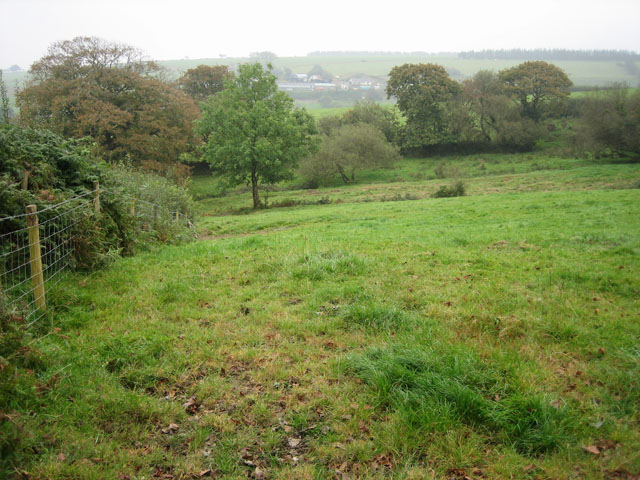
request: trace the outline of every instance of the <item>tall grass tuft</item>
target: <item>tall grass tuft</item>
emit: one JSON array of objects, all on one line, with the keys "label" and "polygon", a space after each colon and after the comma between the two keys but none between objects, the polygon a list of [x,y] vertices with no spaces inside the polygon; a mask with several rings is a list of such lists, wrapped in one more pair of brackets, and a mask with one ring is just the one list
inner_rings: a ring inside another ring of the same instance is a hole
[{"label": "tall grass tuft", "polygon": [[351,305],[344,311],[343,316],[344,323],[347,328],[359,327],[367,330],[380,331],[396,331],[407,327],[412,324],[415,324],[415,318],[410,314],[394,306],[387,306],[378,304],[367,303]]},{"label": "tall grass tuft", "polygon": [[560,447],[571,437],[571,416],[565,407],[554,408],[546,397],[517,386],[509,372],[488,365],[481,361],[473,354],[453,347],[439,345],[427,347],[394,345],[390,347],[374,348],[363,354],[350,357],[346,362],[347,371],[361,379],[374,390],[381,404],[398,412],[408,429],[442,431],[466,425],[481,433],[491,434],[501,442],[510,445],[519,452],[533,455],[551,451]]}]

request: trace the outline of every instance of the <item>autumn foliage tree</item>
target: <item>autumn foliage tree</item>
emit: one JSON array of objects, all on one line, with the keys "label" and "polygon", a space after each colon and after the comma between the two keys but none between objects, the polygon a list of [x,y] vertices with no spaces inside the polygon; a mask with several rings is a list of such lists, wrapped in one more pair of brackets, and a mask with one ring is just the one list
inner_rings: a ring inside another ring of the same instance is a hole
[{"label": "autumn foliage tree", "polygon": [[573,84],[564,71],[555,65],[542,61],[529,61],[504,70],[499,73],[499,77],[505,86],[505,91],[519,103],[522,109],[523,116],[539,121],[545,112],[555,103],[565,100],[570,95],[570,88]]},{"label": "autumn foliage tree", "polygon": [[31,78],[18,96],[21,122],[29,125],[46,128],[64,136],[73,138],[92,137],[105,157],[113,161],[129,158],[137,164],[160,173],[182,176],[183,170],[176,162],[182,152],[193,148],[197,141],[192,125],[198,114],[197,106],[190,97],[162,80],[161,70],[155,63],[146,61],[140,51],[131,46],[108,42],[94,37],[78,37],[71,40],[54,43],[45,56],[31,66]]},{"label": "autumn foliage tree", "polygon": [[187,70],[177,81],[177,85],[181,90],[189,95],[197,102],[204,101],[208,97],[222,90],[225,82],[233,76],[226,65],[217,65],[213,66],[207,65],[200,65],[195,68]]}]

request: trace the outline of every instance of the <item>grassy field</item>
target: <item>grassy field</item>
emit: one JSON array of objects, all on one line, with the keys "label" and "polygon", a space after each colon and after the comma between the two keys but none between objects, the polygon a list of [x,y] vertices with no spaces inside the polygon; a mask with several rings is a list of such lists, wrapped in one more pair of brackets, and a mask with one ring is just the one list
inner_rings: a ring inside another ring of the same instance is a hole
[{"label": "grassy field", "polygon": [[[273,206],[292,204],[346,203],[418,199],[430,197],[439,187],[460,180],[464,182],[470,195],[540,191],[602,189],[632,187],[640,181],[640,169],[637,164],[613,164],[534,153],[509,155],[491,154],[460,156],[450,156],[416,159],[403,159],[390,169],[357,172],[357,184],[345,185],[337,178],[324,187],[316,189],[298,189],[303,180],[297,178],[273,191],[262,192],[262,196]],[[192,195],[200,201],[204,215],[222,215],[232,213],[246,213],[251,204],[251,195],[248,187],[239,187],[223,195],[224,188],[213,176],[195,176],[191,186]]]},{"label": "grassy field", "polygon": [[[33,333],[31,344],[19,354],[4,415],[2,449],[5,468],[19,478],[177,478],[234,478],[305,479],[344,478],[450,479],[517,478],[635,478],[640,472],[640,316],[640,164],[605,165],[573,159],[498,155],[487,157],[406,160],[394,171],[364,172],[359,185],[277,193],[277,198],[330,198],[332,204],[270,209],[247,215],[221,215],[250,204],[248,195],[237,191],[218,199],[205,195],[211,179],[197,179],[192,186],[201,199],[200,240],[188,245],[163,248],[118,261],[105,271],[66,280],[51,299],[59,313]],[[444,199],[427,198],[436,187],[455,175],[467,181],[469,196]],[[443,162],[444,178],[428,179]]]},{"label": "grassy field", "polygon": [[[291,69],[295,73],[306,73],[315,65],[320,65],[326,70],[337,76],[349,76],[357,74],[365,74],[386,77],[394,66],[406,63],[436,63],[450,69],[455,69],[464,77],[471,76],[481,70],[498,71],[522,63],[518,60],[475,60],[441,56],[417,56],[412,55],[396,56],[335,56],[285,57],[277,58],[273,63],[275,67]],[[632,86],[638,85],[640,78],[636,75],[632,75],[615,61],[560,61],[555,63],[567,73],[576,86],[603,86],[616,82],[625,82]],[[201,64],[224,64],[231,65],[249,60],[240,58],[226,59],[201,59],[166,61],[160,62],[169,69],[181,72]]]}]

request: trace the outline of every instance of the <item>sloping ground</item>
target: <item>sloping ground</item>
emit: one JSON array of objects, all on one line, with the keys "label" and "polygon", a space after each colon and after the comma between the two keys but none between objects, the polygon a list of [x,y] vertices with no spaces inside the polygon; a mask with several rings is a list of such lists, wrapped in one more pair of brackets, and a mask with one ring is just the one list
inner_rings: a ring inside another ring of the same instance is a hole
[{"label": "sloping ground", "polygon": [[381,203],[361,203],[272,210],[255,215],[207,218],[207,228],[226,238],[163,249],[120,261],[107,270],[66,284],[58,294],[57,328],[32,345],[31,354],[42,359],[21,372],[21,389],[8,413],[16,438],[4,455],[28,478],[427,478],[633,478],[640,473],[640,348],[640,190],[627,189],[484,196]]},{"label": "sloping ground", "polygon": [[[358,184],[302,190],[283,190],[261,194],[264,201],[266,195],[270,206],[288,206],[316,204],[393,201],[428,198],[442,186],[449,185],[459,180],[464,182],[468,195],[474,196],[501,193],[546,192],[578,190],[639,188],[640,184],[640,163],[595,165],[576,160],[559,160],[542,157],[546,162],[536,159],[529,160],[524,156],[516,156],[511,164],[505,161],[506,155],[493,159],[496,163],[487,167],[484,160],[472,161],[421,159],[406,160],[394,169],[362,173]],[[201,203],[205,215],[220,215],[232,213],[247,213],[251,204],[251,193],[237,190],[224,197],[206,198],[207,187],[213,192],[214,177],[196,177],[192,190],[203,199]],[[432,171],[440,165],[444,165],[445,178],[435,178]]]}]

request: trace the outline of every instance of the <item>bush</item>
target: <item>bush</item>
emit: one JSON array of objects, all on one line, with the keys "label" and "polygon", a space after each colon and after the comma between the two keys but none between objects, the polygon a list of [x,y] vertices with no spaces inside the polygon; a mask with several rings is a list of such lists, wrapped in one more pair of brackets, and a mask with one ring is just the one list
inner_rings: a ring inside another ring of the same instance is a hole
[{"label": "bush", "polygon": [[582,100],[580,110],[581,115],[578,123],[575,141],[582,150],[591,152],[597,156],[637,157],[640,153],[640,90],[632,94],[626,86],[621,85],[614,89],[598,92]]},{"label": "bush", "polygon": [[[51,231],[65,230],[72,237],[74,257],[71,266],[80,269],[92,269],[102,265],[119,254],[132,254],[138,246],[152,242],[179,242],[193,237],[192,228],[185,222],[175,222],[169,212],[177,212],[192,218],[192,202],[186,190],[161,177],[142,173],[121,165],[109,166],[94,155],[90,147],[80,142],[64,139],[50,132],[4,124],[0,129],[0,190],[0,218],[24,214],[26,205],[33,204],[38,208],[40,224],[48,220]],[[101,214],[97,215],[87,204],[90,200],[94,181],[99,181],[101,189]],[[0,234],[16,231],[24,228],[24,217],[0,222]],[[130,214],[131,200],[134,196],[142,201],[136,206],[139,215],[135,217]],[[139,214],[146,215],[149,219],[141,230]],[[162,207],[156,216],[149,203],[157,204]],[[46,209],[64,201],[64,208]],[[26,171],[27,185],[22,184]]]},{"label": "bush", "polygon": [[365,124],[373,126],[382,132],[388,142],[399,147],[400,141],[400,133],[401,127],[396,111],[382,106],[370,100],[361,100],[356,102],[352,108],[343,114],[340,120],[341,125],[350,125]]},{"label": "bush", "polygon": [[390,167],[399,157],[398,149],[388,142],[381,131],[375,127],[367,124],[358,124],[356,125],[344,125],[331,131],[329,135],[323,137],[321,143],[319,151],[315,154],[302,161],[300,171],[306,179],[318,183],[322,180],[335,176],[340,176],[345,183],[351,183],[355,181],[355,171],[366,168],[372,169],[377,168]]},{"label": "bush", "polygon": [[458,181],[453,184],[449,186],[440,186],[439,189],[431,196],[434,198],[457,197],[465,195],[466,187],[462,181]]}]

